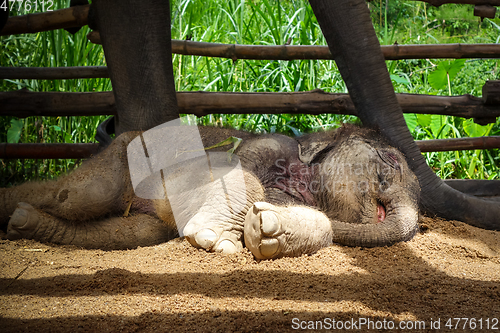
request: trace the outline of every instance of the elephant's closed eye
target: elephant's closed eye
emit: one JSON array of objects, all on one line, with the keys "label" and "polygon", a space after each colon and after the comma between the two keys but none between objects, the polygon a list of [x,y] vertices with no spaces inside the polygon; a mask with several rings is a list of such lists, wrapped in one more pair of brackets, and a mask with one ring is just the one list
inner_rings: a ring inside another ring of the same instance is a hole
[{"label": "elephant's closed eye", "polygon": [[398,156],[393,152],[386,150],[382,150],[376,149],[377,153],[384,163],[385,163],[395,170],[400,172],[399,173],[401,182],[403,179],[403,166],[400,162]]},{"label": "elephant's closed eye", "polygon": [[399,161],[397,155],[392,152],[384,150],[380,150],[376,150],[379,156],[383,161],[394,169],[399,170],[401,171],[402,167],[402,166]]}]

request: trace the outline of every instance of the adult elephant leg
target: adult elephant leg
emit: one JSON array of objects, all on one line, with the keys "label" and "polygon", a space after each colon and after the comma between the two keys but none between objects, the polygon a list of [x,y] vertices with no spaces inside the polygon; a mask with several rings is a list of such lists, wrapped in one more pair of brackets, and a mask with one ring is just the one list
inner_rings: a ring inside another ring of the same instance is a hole
[{"label": "adult elephant leg", "polygon": [[131,249],[140,246],[147,246],[156,245],[175,237],[176,231],[171,229],[163,222],[151,216],[142,214],[129,217],[113,217],[105,219],[76,223],[55,217],[35,208],[29,204],[20,202],[12,215],[7,228],[7,238],[13,240],[22,238],[33,239],[38,241],[66,245],[75,245],[83,248],[108,250]]},{"label": "adult elephant leg", "polygon": [[100,34],[113,89],[117,111],[115,122],[115,130],[117,135],[127,131],[146,130],[178,117],[178,109],[174,84],[171,52],[170,11],[169,1],[147,0],[140,1],[126,0],[95,0],[92,5],[96,10],[96,24]]},{"label": "adult elephant leg", "polygon": [[405,155],[411,168],[418,177],[422,192],[421,201],[421,209],[425,212],[438,215],[450,219],[460,220],[472,225],[488,229],[500,230],[500,205],[463,194],[444,184],[427,165],[412,137],[405,122],[402,111],[397,101],[381,49],[372,24],[369,11],[364,0],[310,0],[311,5],[338,66],[360,118],[365,125],[377,127],[391,140],[392,144],[400,149]]}]

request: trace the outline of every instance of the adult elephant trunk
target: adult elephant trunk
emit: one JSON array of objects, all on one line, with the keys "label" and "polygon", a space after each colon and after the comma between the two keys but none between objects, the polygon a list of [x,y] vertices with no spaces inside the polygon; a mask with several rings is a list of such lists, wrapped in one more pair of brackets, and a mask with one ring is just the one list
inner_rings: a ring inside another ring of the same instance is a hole
[{"label": "adult elephant trunk", "polygon": [[117,113],[115,120],[115,131],[117,136],[123,132],[140,130],[144,131],[178,117],[178,109],[174,83],[171,50],[170,11],[169,1],[151,0],[134,1],[130,0],[94,0],[92,4],[94,17],[93,21],[100,32],[103,47],[115,97],[115,102]]},{"label": "adult elephant trunk", "polygon": [[392,144],[404,153],[411,168],[418,178],[422,192],[420,205],[423,212],[440,216],[448,219],[459,220],[478,227],[496,230],[500,230],[500,205],[463,194],[444,184],[427,165],[408,129],[396,97],[383,55],[370,18],[370,13],[364,0],[310,0],[311,5],[348,89],[352,100],[357,109],[360,118],[365,125],[378,128],[388,137]]}]

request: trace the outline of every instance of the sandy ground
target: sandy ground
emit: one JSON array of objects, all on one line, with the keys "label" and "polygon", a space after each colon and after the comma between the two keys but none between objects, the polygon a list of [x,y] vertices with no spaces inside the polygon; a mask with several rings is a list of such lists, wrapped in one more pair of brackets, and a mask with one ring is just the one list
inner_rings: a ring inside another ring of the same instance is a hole
[{"label": "sandy ground", "polygon": [[[390,247],[373,249],[330,246],[313,255],[267,261],[256,261],[249,252],[226,256],[195,249],[181,238],[158,246],[125,251],[94,251],[62,246],[51,246],[31,241],[0,241],[0,332],[176,332],[180,331],[219,332],[273,332],[292,331],[296,328],[309,328],[356,327],[363,332],[403,325],[415,332],[452,331],[494,332],[500,330],[500,232],[482,230],[457,222],[423,218],[422,232],[411,241]],[[449,318],[476,318],[467,321]]]}]

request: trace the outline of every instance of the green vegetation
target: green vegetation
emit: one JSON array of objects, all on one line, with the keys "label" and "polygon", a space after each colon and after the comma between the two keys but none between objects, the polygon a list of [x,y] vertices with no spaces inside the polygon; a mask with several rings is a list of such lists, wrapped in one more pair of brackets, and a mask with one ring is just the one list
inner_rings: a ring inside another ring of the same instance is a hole
[{"label": "green vegetation", "polygon": [[[209,42],[267,45],[326,45],[318,24],[306,0],[251,0],[172,0],[172,38]],[[257,61],[173,55],[176,90],[275,92],[306,91],[319,88],[329,92],[346,92],[345,85],[332,61],[295,60],[291,61]],[[482,21],[472,15],[473,6],[464,5],[445,5],[435,9],[424,2],[374,1],[369,3],[375,28],[382,44],[483,43],[497,43],[500,39],[500,19]],[[387,61],[396,92],[444,95],[472,94],[480,97],[484,81],[498,78],[498,60],[483,60],[477,59],[450,61],[429,59]],[[0,66],[80,66],[105,64],[102,48],[87,41],[88,28],[84,27],[77,34],[72,35],[63,30],[36,34],[1,37]],[[0,142],[93,142],[96,127],[106,117],[31,117],[20,121],[11,117],[2,117],[0,123]],[[259,132],[281,132],[298,135],[304,132],[336,128],[343,122],[357,122],[357,117],[333,115],[214,115],[198,119],[200,123],[234,127]],[[441,178],[466,178],[499,179],[500,156],[498,150],[426,153],[427,161]],[[500,135],[500,122],[483,127],[477,125],[466,119],[435,115],[410,115],[405,116],[410,129],[416,139],[423,139],[488,135]],[[68,160],[14,161],[2,160],[2,180],[0,186],[33,178],[51,178],[74,167],[79,161]],[[42,80],[3,80],[0,84],[1,92],[24,88],[34,91],[69,91],[74,92],[111,90],[110,79]],[[70,1],[55,0],[56,8],[66,7]],[[26,14],[14,8],[12,15]]]}]

